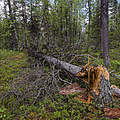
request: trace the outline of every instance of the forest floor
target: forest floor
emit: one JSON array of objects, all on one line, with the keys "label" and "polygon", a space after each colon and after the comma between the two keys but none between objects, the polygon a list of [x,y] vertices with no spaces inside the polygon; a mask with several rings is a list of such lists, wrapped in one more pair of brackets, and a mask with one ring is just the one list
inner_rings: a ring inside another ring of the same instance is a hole
[{"label": "forest floor", "polygon": [[[74,99],[75,94],[69,95],[60,95],[57,91],[52,98],[54,99],[52,99],[46,95],[45,94],[44,99],[40,98],[36,100],[33,92],[37,90],[39,86],[35,85],[38,87],[33,89],[33,83],[35,78],[27,73],[32,73],[37,74],[35,72],[31,72],[30,63],[28,63],[28,57],[25,53],[8,50],[0,50],[0,120],[103,120],[116,119],[120,119],[119,116],[110,117],[106,117],[105,112],[102,108],[96,107],[95,103],[93,100],[90,105]],[[109,72],[120,76],[120,55],[116,55],[116,53],[120,53],[120,50],[116,49],[117,50],[112,50],[110,51],[111,63],[111,67],[109,68]],[[113,115],[118,109],[120,112],[120,102],[119,100],[115,100],[113,104],[112,103],[111,108],[115,108],[113,110]],[[120,78],[118,78],[110,76],[110,83],[115,85],[119,87],[120,85]],[[43,76],[37,76],[39,77],[43,80],[47,79],[46,74],[50,72],[48,67],[46,65],[44,73],[45,72]],[[102,59],[98,58],[99,54],[99,52],[95,52],[97,53],[91,53],[91,55],[98,59],[99,59],[98,64],[103,64]],[[42,70],[39,70],[37,73],[41,73]],[[23,82],[25,85],[25,87],[23,87]],[[29,87],[27,83],[27,82],[29,82]],[[36,97],[38,94],[35,93]],[[109,109],[110,108],[106,108],[106,110]],[[20,79],[18,82],[18,78]],[[67,77],[66,80],[68,80],[69,81]],[[20,87],[15,87],[18,86]]]}]

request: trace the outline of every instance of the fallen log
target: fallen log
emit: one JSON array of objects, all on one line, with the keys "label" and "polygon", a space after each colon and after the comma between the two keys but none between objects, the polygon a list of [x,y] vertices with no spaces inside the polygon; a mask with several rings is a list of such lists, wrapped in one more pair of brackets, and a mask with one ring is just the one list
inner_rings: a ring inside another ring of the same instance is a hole
[{"label": "fallen log", "polygon": [[63,61],[60,61],[60,60],[50,56],[43,56],[43,57],[46,61],[55,65],[62,69],[63,69],[69,72],[74,75],[76,75],[80,70],[81,72],[82,68],[75,65],[73,65]]},{"label": "fallen log", "polygon": [[[120,96],[120,91],[118,88],[117,90],[114,88],[110,86],[109,75],[109,74],[106,68],[102,67],[103,66],[98,66],[96,67],[87,65],[83,67],[79,67],[75,65],[70,64],[64,61],[62,61],[56,58],[49,56],[45,55],[41,55],[41,53],[35,53],[33,54],[32,52],[32,56],[37,57],[37,58],[41,57],[46,61],[53,64],[58,67],[67,71],[75,76],[77,76],[81,78],[84,82],[87,82],[90,88],[89,94],[90,93],[92,93],[93,97],[95,98],[97,102],[103,105],[112,103],[113,101],[113,97],[112,95],[114,94],[118,96]],[[90,100],[88,97],[88,102],[89,104]],[[88,96],[89,98],[89,95]]]}]

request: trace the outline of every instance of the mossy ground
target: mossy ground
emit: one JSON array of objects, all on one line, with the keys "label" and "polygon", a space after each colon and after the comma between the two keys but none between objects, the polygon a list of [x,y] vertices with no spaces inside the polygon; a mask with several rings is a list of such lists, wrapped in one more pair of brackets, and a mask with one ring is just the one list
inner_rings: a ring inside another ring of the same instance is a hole
[{"label": "mossy ground", "polygon": [[0,91],[4,91],[9,89],[9,84],[10,80],[15,79],[18,74],[21,70],[23,68],[27,65],[26,59],[27,61],[27,56],[23,53],[18,52],[10,50],[0,50]]},{"label": "mossy ground", "polygon": [[[40,101],[36,104],[25,104],[24,102],[20,104],[12,106],[12,110],[9,106],[10,105],[12,101],[17,100],[15,96],[11,96],[9,99],[9,100],[4,101],[0,101],[0,120],[109,120],[109,118],[105,118],[103,113],[102,109],[100,109],[96,108],[94,102],[90,105],[82,103],[83,102],[74,100],[74,96],[68,95],[70,96],[65,96],[56,94],[53,102],[52,100],[51,100],[47,98],[43,101]],[[27,55],[21,52],[12,51],[8,50],[0,50],[0,94],[1,94],[6,91],[9,91],[10,87],[9,82],[13,79],[15,79],[18,74],[19,74],[22,69],[22,72],[24,68],[28,66],[27,59]],[[115,55],[111,54],[111,69],[116,70],[119,76],[120,74],[120,69],[117,68],[120,67],[120,62],[118,56],[114,60],[114,56]],[[111,78],[111,83],[116,85],[120,85],[120,80]],[[117,104],[117,103],[113,105],[116,107],[118,107],[119,103]],[[98,53],[95,53],[94,56],[98,55]],[[100,60],[102,64],[102,59],[100,59]],[[6,103],[9,105],[6,106],[5,102]]]}]

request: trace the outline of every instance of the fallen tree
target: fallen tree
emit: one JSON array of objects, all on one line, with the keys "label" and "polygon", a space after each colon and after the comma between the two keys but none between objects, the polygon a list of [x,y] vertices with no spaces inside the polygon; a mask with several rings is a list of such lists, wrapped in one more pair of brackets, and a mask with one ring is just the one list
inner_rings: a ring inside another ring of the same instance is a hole
[{"label": "fallen tree", "polygon": [[[87,83],[89,87],[88,96],[88,101],[85,102],[91,103],[90,102],[91,98],[95,97],[94,98],[99,104],[106,105],[106,104],[108,105],[113,102],[113,95],[118,96],[116,97],[120,97],[120,89],[116,87],[110,86],[109,75],[109,74],[106,68],[101,66],[102,65],[95,66],[97,67],[91,66],[90,67],[89,62],[88,60],[88,64],[82,67],[81,67],[67,63],[68,62],[62,61],[60,60],[51,56],[44,55],[40,53],[34,52],[32,52],[32,56],[34,56],[36,58],[42,58],[49,63],[51,63],[55,66],[59,67],[60,69],[65,70],[70,73],[74,76],[76,77],[76,76],[86,83]],[[91,96],[92,93],[92,97]]]}]

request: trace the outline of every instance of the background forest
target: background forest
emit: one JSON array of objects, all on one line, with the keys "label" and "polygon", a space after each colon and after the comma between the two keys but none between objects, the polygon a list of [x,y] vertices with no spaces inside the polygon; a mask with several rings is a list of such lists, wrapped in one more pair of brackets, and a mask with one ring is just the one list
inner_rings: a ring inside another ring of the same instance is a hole
[{"label": "background forest", "polygon": [[[102,109],[95,108],[94,102],[90,106],[79,101],[75,101],[72,96],[62,96],[57,93],[58,88],[64,86],[68,83],[75,81],[70,75],[61,72],[61,70],[57,70],[51,65],[42,61],[42,58],[37,59],[31,56],[32,54],[28,55],[29,50],[34,50],[43,54],[46,55],[52,56],[59,59],[79,66],[87,64],[87,55],[90,54],[90,60],[92,64],[101,64],[106,66],[111,74],[110,79],[110,83],[112,83],[119,87],[120,85],[120,1],[118,0],[48,0],[1,0],[0,19],[0,119],[5,120],[65,120],[69,119],[74,120],[94,120],[111,119],[105,117]],[[55,82],[51,84],[53,72],[58,77],[54,77],[56,81],[61,81],[58,86]],[[117,108],[120,106],[120,102],[118,100],[113,106]],[[103,7],[108,2],[108,9],[104,10]],[[44,92],[43,88],[42,84],[44,84],[45,92]],[[104,23],[104,16],[105,15],[106,20]],[[107,33],[107,38],[103,36]],[[43,91],[40,93],[41,89]],[[37,82],[34,81],[37,79]]]}]

